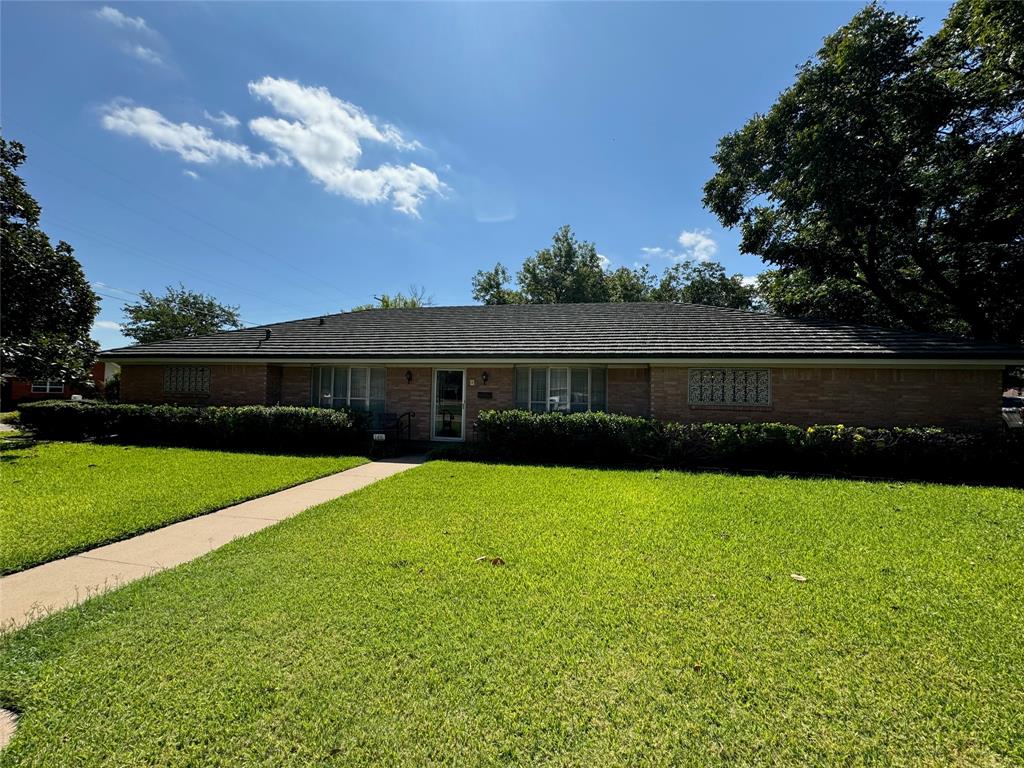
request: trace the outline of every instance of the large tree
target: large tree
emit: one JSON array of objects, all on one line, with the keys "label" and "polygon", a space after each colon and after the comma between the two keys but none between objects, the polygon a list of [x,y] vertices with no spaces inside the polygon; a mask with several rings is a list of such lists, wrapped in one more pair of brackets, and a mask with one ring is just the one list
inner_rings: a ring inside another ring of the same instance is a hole
[{"label": "large tree", "polygon": [[763,272],[757,278],[757,293],[760,301],[774,313],[794,317],[804,317],[889,327],[901,327],[901,323],[871,292],[858,283],[838,277],[822,280],[813,278],[808,270],[796,269],[771,269]]},{"label": "large tree", "polygon": [[87,374],[98,348],[89,335],[99,308],[99,299],[90,287],[70,245],[61,240],[55,247],[39,227],[40,206],[28,192],[16,169],[27,159],[23,144],[0,137],[0,172],[2,176],[2,210],[0,224],[0,364],[3,374],[30,378],[48,378],[83,384],[89,383]]},{"label": "large tree", "polygon": [[517,288],[512,288],[509,270],[499,262],[492,270],[479,270],[473,278],[473,298],[484,304],[611,302],[635,302],[664,301],[698,303],[746,309],[753,308],[757,289],[744,283],[741,275],[728,276],[720,263],[709,261],[684,261],[669,266],[659,279],[646,264],[635,268],[623,267],[612,270],[606,268],[593,243],[578,241],[570,228],[565,225],[556,232],[551,246],[526,259],[517,275]]},{"label": "large tree", "polygon": [[498,262],[492,270],[479,270],[472,279],[473,293],[474,300],[490,305],[519,304],[525,303],[525,297],[521,292],[510,287],[511,279],[509,271],[502,263]]},{"label": "large tree", "polygon": [[770,307],[791,314],[852,315],[915,329],[953,331],[979,338],[1018,342],[1024,339],[1024,3],[960,0],[952,9],[940,32],[925,41],[916,20],[869,5],[825,41],[816,58],[802,66],[795,82],[768,111],[722,139],[714,158],[719,170],[705,186],[705,203],[727,227],[740,227],[743,252],[759,255],[779,269],[762,284]]},{"label": "large tree", "polygon": [[556,232],[549,247],[538,251],[524,261],[517,278],[520,290],[528,303],[574,303],[607,301],[608,294],[602,262],[593,243],[577,240],[569,225],[565,225]]},{"label": "large tree", "polygon": [[188,290],[181,284],[176,288],[169,285],[162,297],[145,290],[141,291],[139,302],[126,305],[124,309],[125,321],[122,325],[122,333],[140,343],[150,343],[169,339],[201,336],[228,329],[234,329],[242,327],[237,306],[224,305],[211,296]]}]

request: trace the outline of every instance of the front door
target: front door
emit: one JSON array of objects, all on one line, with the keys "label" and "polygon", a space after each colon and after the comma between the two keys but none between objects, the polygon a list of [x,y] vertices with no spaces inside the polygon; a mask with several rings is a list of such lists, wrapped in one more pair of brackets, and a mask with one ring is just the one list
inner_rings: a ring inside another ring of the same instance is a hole
[{"label": "front door", "polygon": [[465,372],[461,370],[439,370],[434,371],[434,389],[432,415],[432,438],[440,440],[464,440],[465,405],[464,395]]}]

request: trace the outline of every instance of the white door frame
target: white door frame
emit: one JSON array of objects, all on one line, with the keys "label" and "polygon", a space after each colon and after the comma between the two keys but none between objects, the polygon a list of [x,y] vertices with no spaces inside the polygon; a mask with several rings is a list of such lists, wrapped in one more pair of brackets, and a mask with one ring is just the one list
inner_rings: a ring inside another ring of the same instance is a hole
[{"label": "white door frame", "polygon": [[[432,440],[451,442],[461,442],[466,440],[466,410],[467,388],[467,370],[463,368],[433,368],[432,373],[431,415],[430,434]],[[461,420],[461,437],[444,437],[436,435],[437,417],[437,375],[439,371],[454,372],[461,372],[462,379]]]}]

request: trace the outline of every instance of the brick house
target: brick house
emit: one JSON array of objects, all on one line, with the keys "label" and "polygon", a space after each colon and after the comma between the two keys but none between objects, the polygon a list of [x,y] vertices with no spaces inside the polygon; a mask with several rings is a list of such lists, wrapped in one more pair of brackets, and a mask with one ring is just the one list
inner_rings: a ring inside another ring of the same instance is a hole
[{"label": "brick house", "polygon": [[477,306],[360,311],[312,318],[105,351],[100,359],[121,365],[121,397],[123,402],[238,405],[265,404],[360,408],[376,413],[411,414],[412,439],[471,440],[472,426],[480,410],[520,407],[541,411],[601,410],[678,421],[777,421],[797,424],[836,423],[865,426],[916,425],[993,428],[1000,424],[1001,373],[1006,366],[1024,364],[1024,348],[973,342],[956,338],[695,305],[664,303]]},{"label": "brick house", "polygon": [[11,377],[5,378],[0,399],[4,409],[12,409],[23,403],[52,399],[69,399],[75,395],[86,397],[95,397],[103,392],[105,384],[112,376],[112,369],[117,367],[109,363],[97,362],[91,368],[89,378],[92,386],[82,386],[71,384],[59,379],[30,379]]}]

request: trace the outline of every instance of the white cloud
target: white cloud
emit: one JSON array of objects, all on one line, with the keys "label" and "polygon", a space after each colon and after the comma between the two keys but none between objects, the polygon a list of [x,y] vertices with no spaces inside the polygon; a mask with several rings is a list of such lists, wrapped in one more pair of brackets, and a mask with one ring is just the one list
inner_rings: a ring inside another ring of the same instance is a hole
[{"label": "white cloud", "polygon": [[223,111],[220,112],[219,115],[214,115],[204,110],[204,117],[209,121],[231,129],[237,128],[240,124],[240,120],[236,117]]},{"label": "white cloud", "polygon": [[650,256],[660,256],[665,255],[666,252],[664,248],[660,247],[641,247],[640,249],[643,254]]},{"label": "white cloud", "polygon": [[683,250],[682,256],[685,258],[696,259],[700,261],[707,261],[712,259],[716,253],[718,247],[716,242],[711,236],[710,230],[705,229],[701,230],[685,230],[678,236],[678,241]]},{"label": "white cloud", "polygon": [[106,107],[101,123],[106,129],[145,140],[156,150],[176,152],[185,162],[204,164],[220,161],[233,161],[256,167],[272,165],[275,161],[265,153],[253,151],[245,145],[215,137],[208,128],[187,123],[173,123],[155,110],[149,108],[115,103]]},{"label": "white cloud", "polygon": [[151,31],[142,17],[131,17],[112,7],[105,6],[95,12],[96,17],[104,21],[120,28],[124,28],[141,32],[146,32]]},{"label": "white cloud", "polygon": [[164,67],[165,63],[160,55],[155,51],[148,47],[136,44],[127,44],[123,46],[124,52],[144,62]]},{"label": "white cloud", "polygon": [[748,275],[741,278],[741,283],[745,286],[751,287],[757,285],[758,277],[757,275]]},{"label": "white cloud", "polygon": [[421,149],[419,142],[405,138],[396,126],[377,122],[357,106],[334,96],[325,88],[305,86],[297,82],[278,78],[266,77],[248,85],[253,96],[268,102],[283,117],[259,117],[249,122],[249,129],[298,163],[330,192],[364,203],[392,202],[394,209],[419,218],[419,206],[429,194],[442,195],[447,188],[434,172],[416,163],[401,165],[385,163],[373,169],[356,167],[362,155],[361,141],[374,141],[402,151]]},{"label": "white cloud", "polygon": [[200,179],[199,175],[194,171],[189,169],[184,169],[183,174],[190,178],[195,179]]},{"label": "white cloud", "polygon": [[93,325],[94,328],[109,330],[120,331],[122,326],[116,321],[104,320],[96,320]]},{"label": "white cloud", "polygon": [[611,263],[611,259],[603,254],[598,253],[598,260],[600,265],[602,269],[606,269],[610,267]]},{"label": "white cloud", "polygon": [[[142,139],[158,150],[174,152],[188,163],[240,162],[253,167],[299,164],[329,191],[363,203],[389,202],[398,211],[419,218],[419,207],[429,195],[443,196],[448,189],[435,172],[417,163],[399,164],[386,162],[375,168],[358,168],[363,152],[363,141],[373,141],[402,152],[422,149],[420,142],[406,138],[397,127],[371,118],[357,106],[334,97],[326,88],[308,87],[293,81],[267,77],[249,84],[250,93],[268,102],[280,116],[261,116],[249,122],[251,132],[273,145],[271,153],[256,151],[239,142],[219,138],[207,127],[184,122],[174,123],[154,109],[134,105],[126,101],[115,101],[103,108],[102,125],[108,130]],[[217,116],[204,112],[206,119],[231,129],[241,123],[237,118],[223,111]],[[198,174],[186,173],[196,179]]]}]

